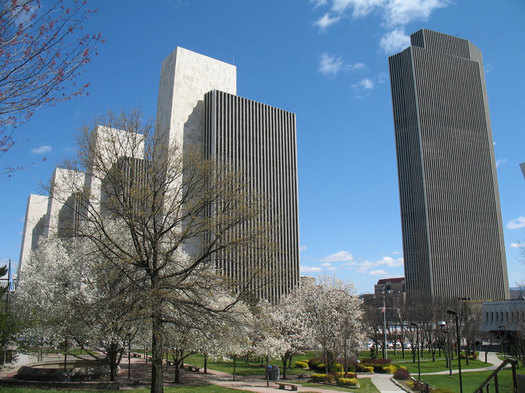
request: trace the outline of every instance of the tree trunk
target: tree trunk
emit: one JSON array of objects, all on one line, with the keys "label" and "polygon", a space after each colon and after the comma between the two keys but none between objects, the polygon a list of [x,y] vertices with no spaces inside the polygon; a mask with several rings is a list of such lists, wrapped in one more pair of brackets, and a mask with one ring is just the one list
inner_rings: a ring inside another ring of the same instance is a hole
[{"label": "tree trunk", "polygon": [[288,360],[287,354],[285,354],[282,356],[283,372],[282,378],[285,379],[286,379],[287,362]]},{"label": "tree trunk", "polygon": [[163,361],[163,349],[162,326],[162,315],[159,309],[153,311],[152,320],[152,357],[151,380],[151,393],[163,393],[163,369],[162,365]]},{"label": "tree trunk", "polygon": [[208,357],[206,353],[204,356],[204,374],[207,374],[207,365]]}]

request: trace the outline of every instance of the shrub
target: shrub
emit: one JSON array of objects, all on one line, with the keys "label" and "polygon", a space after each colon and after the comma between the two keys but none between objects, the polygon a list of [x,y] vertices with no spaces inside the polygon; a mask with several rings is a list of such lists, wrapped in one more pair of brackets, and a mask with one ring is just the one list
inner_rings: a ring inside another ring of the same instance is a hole
[{"label": "shrub", "polygon": [[406,368],[406,367],[401,366],[398,370],[396,370],[393,376],[394,379],[401,380],[407,380],[410,378],[410,374]]},{"label": "shrub", "polygon": [[359,386],[357,378],[339,378],[339,379],[337,382],[338,385],[345,386]]},{"label": "shrub", "polygon": [[336,362],[334,362],[332,366],[332,370],[336,372],[338,372],[342,371],[343,368],[341,364]]},{"label": "shrub", "polygon": [[374,371],[374,367],[372,366],[363,365],[359,364],[357,367],[357,371],[362,372],[366,372],[373,373]]},{"label": "shrub", "polygon": [[300,368],[307,369],[305,368],[309,367],[308,363],[304,361],[296,361],[295,364],[295,366]]},{"label": "shrub", "polygon": [[352,363],[347,366],[347,371],[350,372],[355,372],[356,370],[356,364],[354,363]]},{"label": "shrub", "polygon": [[340,373],[342,374],[341,377],[348,378],[357,378],[357,374],[349,372],[347,372],[345,376],[344,373]]},{"label": "shrub", "polygon": [[391,363],[391,359],[377,358],[376,359],[368,358],[369,359],[365,359],[360,363],[365,363],[373,365],[384,365],[389,364]]},{"label": "shrub", "polygon": [[333,377],[331,375],[323,374],[312,374],[311,377],[312,382],[331,382],[333,381]]},{"label": "shrub", "polygon": [[311,359],[308,361],[308,365],[310,369],[315,371],[319,371],[319,367],[318,366],[323,363],[322,362],[320,359]]},{"label": "shrub", "polygon": [[397,371],[397,367],[396,366],[391,364],[392,365],[383,366],[382,368],[382,372],[389,374],[393,374]]}]

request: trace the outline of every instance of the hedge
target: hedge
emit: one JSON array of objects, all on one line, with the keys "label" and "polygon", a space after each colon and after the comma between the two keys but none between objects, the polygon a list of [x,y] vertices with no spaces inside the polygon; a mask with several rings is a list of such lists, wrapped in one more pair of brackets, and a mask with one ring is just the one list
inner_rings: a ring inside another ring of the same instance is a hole
[{"label": "hedge", "polygon": [[337,382],[338,385],[345,386],[351,386],[358,387],[359,385],[357,378],[339,378]]}]

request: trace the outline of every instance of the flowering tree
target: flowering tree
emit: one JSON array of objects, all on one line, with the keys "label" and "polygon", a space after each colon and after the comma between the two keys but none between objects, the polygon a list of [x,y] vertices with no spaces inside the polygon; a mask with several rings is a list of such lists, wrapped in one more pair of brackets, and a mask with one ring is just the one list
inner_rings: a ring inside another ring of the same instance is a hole
[{"label": "flowering tree", "polygon": [[278,304],[274,306],[272,311],[273,315],[273,323],[278,333],[281,340],[281,356],[283,368],[283,378],[286,378],[287,366],[290,363],[293,356],[302,352],[307,349],[310,342],[311,332],[308,325],[308,316],[301,298],[296,292],[292,292]]},{"label": "flowering tree", "polygon": [[323,356],[327,371],[331,370],[332,365],[337,356],[346,356],[350,353],[355,354],[357,350],[357,342],[362,340],[362,316],[361,301],[355,296],[353,284],[342,281],[334,277],[321,276],[317,285],[306,281],[298,290],[296,295],[300,298],[306,312],[307,322],[314,342],[320,346],[323,352]]},{"label": "flowering tree", "polygon": [[[180,324],[181,316],[198,319],[207,314],[216,316],[229,310],[230,305],[210,309],[208,298],[218,287],[236,288],[239,299],[258,274],[264,274],[271,254],[270,225],[260,220],[264,205],[261,197],[249,191],[241,175],[228,168],[221,168],[213,161],[203,159],[200,151],[183,151],[175,146],[168,147],[150,133],[152,125],[143,121],[139,112],[117,115],[110,113],[103,121],[104,127],[85,128],[79,139],[79,156],[69,167],[74,178],[64,182],[65,192],[52,194],[55,199],[67,194],[74,197],[61,200],[79,217],[72,229],[76,236],[86,239],[109,261],[125,271],[131,271],[140,278],[132,282],[131,289],[145,298],[144,311],[148,313],[152,337],[152,373],[151,392],[158,393],[163,391],[163,356],[168,326]],[[233,271],[244,271],[247,277],[239,282],[215,268],[215,261],[225,261]],[[88,183],[79,185],[75,179],[79,172],[87,173]],[[252,270],[246,270],[245,266],[253,266]]]},{"label": "flowering tree", "polygon": [[85,1],[66,2],[62,0],[43,1],[39,0],[2,0],[0,8],[0,133],[0,154],[8,151],[14,143],[13,129],[30,118],[35,110],[44,105],[52,105],[78,95],[85,94],[88,84],[77,86],[73,81],[79,74],[83,67],[96,53],[96,46],[103,41],[101,34],[89,34],[83,30],[84,24],[94,11],[87,9]]},{"label": "flowering tree", "polygon": [[81,239],[73,239],[65,240],[51,237],[41,240],[38,249],[32,256],[24,272],[24,276],[16,295],[16,308],[20,314],[20,318],[33,323],[33,328],[28,328],[24,337],[32,337],[40,341],[44,336],[48,340],[52,340],[68,338],[73,340],[93,357],[107,362],[110,367],[111,380],[115,380],[118,366],[124,351],[124,341],[130,341],[137,331],[137,320],[140,320],[143,306],[142,298],[137,294],[129,290],[130,283],[134,278],[131,272],[121,270],[110,264],[86,242]]}]

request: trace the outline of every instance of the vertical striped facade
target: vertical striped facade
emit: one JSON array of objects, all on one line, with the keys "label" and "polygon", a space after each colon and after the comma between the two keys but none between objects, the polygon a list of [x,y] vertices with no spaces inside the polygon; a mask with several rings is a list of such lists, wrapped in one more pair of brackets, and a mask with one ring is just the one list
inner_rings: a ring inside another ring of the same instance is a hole
[{"label": "vertical striped facade", "polygon": [[405,269],[407,293],[438,297],[483,300],[509,298],[509,290],[494,152],[481,52],[467,40],[423,29],[413,34],[410,47],[389,58],[398,169]]},{"label": "vertical striped facade", "polygon": [[275,302],[288,293],[298,284],[299,278],[298,200],[297,179],[296,132],[295,114],[215,89],[205,95],[205,120],[203,146],[205,156],[242,173],[250,190],[262,195],[267,199],[267,206],[260,220],[273,225],[271,236],[273,241],[280,246],[271,256],[257,255],[244,261],[231,260],[241,257],[237,255],[229,255],[216,262],[219,268],[242,285],[251,278],[251,272],[262,269],[261,263],[269,264],[265,270],[269,273],[258,278],[250,284],[250,291],[258,297]]}]

